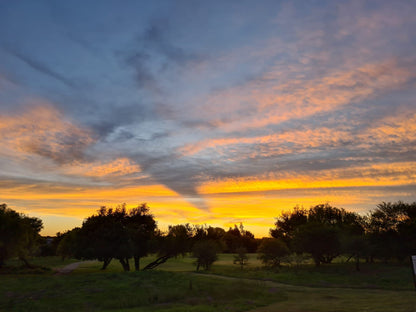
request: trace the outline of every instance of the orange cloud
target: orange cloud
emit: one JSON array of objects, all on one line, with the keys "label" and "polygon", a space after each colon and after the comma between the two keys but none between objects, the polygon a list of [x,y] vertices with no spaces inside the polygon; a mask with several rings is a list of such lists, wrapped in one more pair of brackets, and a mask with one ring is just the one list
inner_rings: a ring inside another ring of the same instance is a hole
[{"label": "orange cloud", "polygon": [[380,164],[345,169],[325,170],[320,170],[318,178],[314,174],[276,179],[263,179],[256,177],[247,178],[227,179],[205,183],[197,189],[202,194],[240,193],[292,189],[331,188],[358,187],[371,186],[388,186],[412,184],[416,183],[416,163],[412,162],[404,162],[406,163]]},{"label": "orange cloud", "polygon": [[364,139],[372,138],[375,140],[382,142],[393,142],[397,143],[402,142],[416,142],[416,113],[412,113],[404,115],[394,116],[390,116],[385,118],[381,122],[382,124],[375,127],[369,130],[368,133],[360,136],[364,136]]},{"label": "orange cloud", "polygon": [[[51,105],[47,103],[43,103],[35,106],[21,114],[7,115],[0,115],[0,143],[12,154],[22,157],[33,154],[53,159],[59,162],[64,162],[71,161],[81,156],[83,148],[94,142],[94,140],[91,132],[75,124],[67,119]],[[16,152],[20,153],[19,156]]]},{"label": "orange cloud", "polygon": [[[180,154],[184,156],[191,156],[204,150],[212,148],[217,150],[223,147],[227,147],[237,145],[249,145],[253,144],[260,145],[272,145],[274,144],[279,147],[279,152],[273,155],[288,153],[293,151],[293,148],[284,147],[284,144],[290,143],[295,146],[305,148],[324,146],[329,146],[337,143],[348,135],[347,131],[328,129],[330,128],[322,127],[312,130],[313,129],[289,131],[279,134],[254,137],[210,139],[191,144],[187,144],[179,149]],[[254,155],[260,151],[255,151]]]},{"label": "orange cloud", "polygon": [[[261,156],[274,156],[296,152],[298,153],[311,148],[322,147],[329,148],[338,146],[347,140],[353,145],[357,147],[367,148],[373,144],[377,144],[381,145],[391,143],[401,144],[401,148],[406,148],[405,143],[410,143],[416,141],[416,114],[405,115],[400,114],[397,116],[391,116],[379,121],[377,125],[364,130],[357,134],[350,133],[350,129],[341,127],[335,129],[331,129],[327,127],[320,127],[313,129],[292,130],[270,135],[252,137],[207,139],[194,143],[190,143],[183,146],[178,149],[179,154],[186,156],[190,156],[209,150],[226,153],[228,149],[242,147],[250,145],[256,145],[250,149],[250,157]],[[245,157],[240,152],[238,157]]]},{"label": "orange cloud", "polygon": [[65,167],[64,172],[68,174],[75,175],[94,177],[117,176],[122,176],[141,172],[140,166],[131,160],[127,158],[119,158],[112,161],[105,163],[98,161],[91,163],[84,163],[76,162],[69,165]]},{"label": "orange cloud", "polygon": [[[291,73],[302,72],[300,65],[291,65],[299,67],[292,68],[279,65],[273,67],[261,77],[243,85],[218,92],[212,96],[200,108],[198,105],[198,112],[203,111],[214,120],[213,122],[224,131],[228,132],[259,128],[272,124],[277,124],[290,119],[311,116],[318,113],[332,111],[338,109],[342,106],[367,99],[378,95],[387,91],[399,89],[407,82],[416,76],[414,68],[406,67],[400,64],[394,59],[389,59],[381,62],[366,64],[350,64],[351,68],[344,68],[331,72],[325,76],[307,80],[301,75],[293,78]],[[200,99],[195,99],[194,102],[200,102]]]}]

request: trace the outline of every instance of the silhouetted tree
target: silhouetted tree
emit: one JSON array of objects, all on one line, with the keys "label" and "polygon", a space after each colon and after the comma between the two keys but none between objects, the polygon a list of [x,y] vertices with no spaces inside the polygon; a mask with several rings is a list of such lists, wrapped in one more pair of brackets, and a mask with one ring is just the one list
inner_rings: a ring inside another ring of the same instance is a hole
[{"label": "silhouetted tree", "polygon": [[182,224],[178,225],[170,226],[169,227],[167,235],[163,235],[160,231],[155,237],[154,241],[158,252],[158,258],[154,261],[148,264],[143,270],[153,269],[158,266],[164,263],[169,259],[176,256],[180,255],[184,256],[184,255],[191,250],[192,241],[193,233],[193,227],[189,224]]},{"label": "silhouetted tree", "polygon": [[241,270],[243,270],[243,267],[248,264],[248,261],[247,250],[245,247],[241,247],[236,249],[236,255],[234,255],[234,258],[233,263],[236,264],[240,265]]},{"label": "silhouetted tree", "polygon": [[[311,253],[316,265],[323,263],[329,263],[343,251],[353,252],[357,259],[359,259],[358,243],[362,238],[364,231],[363,223],[363,218],[357,214],[340,208],[333,207],[327,204],[321,204],[313,207],[308,210],[297,207],[291,212],[284,212],[276,221],[276,228],[271,230],[271,235],[276,238],[282,239],[289,247],[293,251],[299,253]],[[350,238],[354,235],[354,241]],[[343,242],[347,246],[341,246]]]},{"label": "silhouetted tree", "polygon": [[410,204],[399,201],[395,203],[385,202],[379,204],[375,210],[371,211],[366,228],[372,254],[371,256],[381,258],[387,261],[389,258],[395,258],[402,260],[412,254],[416,253],[416,202]]},{"label": "silhouetted tree", "polygon": [[280,239],[285,242],[287,246],[291,246],[293,238],[297,229],[301,226],[307,223],[308,219],[308,211],[305,209],[297,206],[291,211],[282,212],[281,216],[277,218],[275,225],[276,227],[270,230],[270,235],[275,238]]},{"label": "silhouetted tree", "polygon": [[268,266],[276,267],[280,266],[281,262],[283,258],[290,254],[290,250],[289,249],[283,240],[274,238],[264,238],[261,242],[258,249],[258,254],[259,252],[258,258],[261,259],[262,263]]},{"label": "silhouetted tree", "polygon": [[224,229],[219,227],[213,227],[209,226],[206,231],[207,233],[206,235],[207,239],[218,241],[222,240],[225,234],[226,233]]},{"label": "silhouetted tree", "polygon": [[341,248],[339,237],[338,229],[328,225],[314,222],[314,223],[311,222],[299,227],[294,238],[294,243],[295,251],[301,253],[305,252],[310,253],[317,267],[322,263],[331,263],[332,260],[340,254]]},{"label": "silhouetted tree", "polygon": [[28,262],[28,257],[34,254],[38,249],[41,237],[40,237],[39,233],[42,228],[42,220],[38,219],[39,218],[28,217],[13,210],[8,208],[6,204],[0,204],[0,267],[2,267],[7,259],[16,255],[28,267],[34,267]]},{"label": "silhouetted tree", "polygon": [[78,240],[80,255],[83,259],[97,259],[103,262],[103,269],[105,269],[113,258],[118,259],[125,271],[130,271],[129,260],[133,255],[133,242],[128,229],[126,225],[127,221],[127,214],[124,204],[115,209],[103,207],[98,210],[97,214],[89,217],[84,221],[81,229],[78,234]]},{"label": "silhouetted tree", "polygon": [[223,239],[225,243],[226,249],[225,251],[231,253],[235,253],[237,249],[242,247],[246,248],[248,252],[255,252],[257,248],[257,241],[254,236],[250,231],[245,230],[243,224],[240,222],[240,226],[234,225],[234,229],[230,227],[228,231],[224,234]]},{"label": "silhouetted tree", "polygon": [[154,236],[157,226],[153,216],[149,212],[149,207],[144,203],[133,209],[129,211],[126,222],[127,226],[132,242],[135,270],[140,270],[140,258],[144,257],[150,252],[151,246],[151,242]]},{"label": "silhouetted tree", "polygon": [[215,241],[209,240],[200,240],[202,241],[197,241],[194,245],[192,249],[192,256],[197,259],[196,260],[197,270],[198,271],[200,267],[202,267],[206,270],[209,270],[211,266],[217,259],[217,251],[218,245]]},{"label": "silhouetted tree", "polygon": [[56,250],[56,255],[61,256],[63,260],[67,258],[82,258],[83,251],[79,249],[81,244],[79,242],[80,236],[79,238],[79,233],[81,230],[81,228],[77,227],[71,230],[61,233],[57,233],[57,238],[59,238],[59,243]]}]

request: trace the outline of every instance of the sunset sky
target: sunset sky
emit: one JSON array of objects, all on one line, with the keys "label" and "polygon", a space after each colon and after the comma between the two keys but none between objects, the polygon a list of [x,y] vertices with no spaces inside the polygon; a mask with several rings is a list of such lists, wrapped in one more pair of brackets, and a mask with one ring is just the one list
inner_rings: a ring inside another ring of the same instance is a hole
[{"label": "sunset sky", "polygon": [[282,210],[325,203],[364,214],[383,201],[416,201],[416,1],[408,1],[122,1],[28,1],[0,1],[0,203],[7,203],[10,208],[43,219],[45,236],[76,227],[103,205],[114,206],[125,202],[129,208],[146,201],[162,229],[177,223],[207,224],[226,228],[240,222],[258,236],[265,236]]}]

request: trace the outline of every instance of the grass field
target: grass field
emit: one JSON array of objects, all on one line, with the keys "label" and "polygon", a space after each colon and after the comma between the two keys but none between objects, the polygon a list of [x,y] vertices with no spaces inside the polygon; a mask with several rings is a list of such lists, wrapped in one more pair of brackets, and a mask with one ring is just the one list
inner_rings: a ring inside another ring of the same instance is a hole
[{"label": "grass field", "polygon": [[317,268],[313,265],[303,265],[296,267],[283,266],[278,269],[266,269],[261,267],[255,255],[251,255],[253,260],[242,270],[237,266],[230,265],[232,255],[224,255],[223,260],[214,265],[212,269],[209,273],[242,278],[269,280],[294,285],[318,287],[364,288],[369,289],[404,290],[411,290],[415,289],[411,266],[404,264],[364,263],[360,264],[360,271],[356,271],[354,263],[338,262],[328,265],[323,265]]},{"label": "grass field", "polygon": [[35,269],[31,269],[24,267],[22,262],[17,259],[12,259],[7,261],[7,265],[0,270],[0,275],[13,274],[40,274],[50,272],[55,268],[63,267],[71,263],[79,261],[75,259],[67,259],[63,260],[59,257],[37,257],[29,260],[30,264],[36,267]]},{"label": "grass field", "polygon": [[103,272],[75,274],[60,276],[49,275],[27,276],[11,276],[3,277],[0,287],[1,296],[0,311],[90,311],[121,310],[125,309],[138,311],[241,311],[286,299],[283,293],[274,293],[271,287],[258,282],[254,285],[251,281],[244,281],[236,283],[230,279],[221,281],[205,276],[186,273],[159,271],[143,271],[141,272],[119,273]]},{"label": "grass field", "polygon": [[[37,274],[0,274],[0,311],[202,311],[250,311],[254,312],[275,311],[301,312],[312,311],[320,312],[339,311],[376,311],[385,312],[392,311],[405,312],[416,311],[416,296],[410,267],[405,265],[363,264],[361,272],[355,272],[353,264],[340,262],[318,268],[308,265],[295,268],[283,267],[277,271],[261,268],[255,255],[250,255],[249,264],[242,270],[232,263],[233,255],[222,254],[210,272],[195,273],[194,259],[188,257],[172,259],[160,266],[158,270],[141,272],[122,272],[121,266],[117,261],[112,262],[106,271],[100,271],[100,262],[83,262],[72,274],[55,276],[52,270]],[[43,259],[50,267],[60,267],[74,260],[63,262],[56,258]],[[142,260],[142,267],[151,261],[152,256]]]}]

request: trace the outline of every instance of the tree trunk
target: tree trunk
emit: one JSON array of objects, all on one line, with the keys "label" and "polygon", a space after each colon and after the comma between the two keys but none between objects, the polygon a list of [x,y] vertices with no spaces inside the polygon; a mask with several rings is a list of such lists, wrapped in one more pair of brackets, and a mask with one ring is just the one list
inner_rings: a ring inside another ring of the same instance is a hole
[{"label": "tree trunk", "polygon": [[109,259],[104,259],[103,261],[103,265],[101,269],[101,270],[105,270],[110,263],[112,259],[113,258],[107,258]]},{"label": "tree trunk", "polygon": [[168,255],[164,255],[166,256],[162,256],[157,259],[146,266],[143,270],[146,270],[153,269],[158,266],[166,262],[172,256]]},{"label": "tree trunk", "polygon": [[0,268],[4,266],[2,265],[4,265],[7,258],[7,252],[5,248],[0,248]]},{"label": "tree trunk", "polygon": [[360,271],[360,266],[359,255],[357,252],[356,259],[356,264],[355,262],[356,266],[356,271]]},{"label": "tree trunk", "polygon": [[36,267],[32,265],[27,261],[27,259],[25,257],[21,256],[19,256],[19,260],[20,260],[24,263],[27,268],[31,268],[32,269]]},{"label": "tree trunk", "polygon": [[139,256],[135,256],[134,259],[135,270],[138,271],[140,271],[140,258]]},{"label": "tree trunk", "polygon": [[352,259],[350,258],[353,258],[354,257],[354,254],[350,255],[349,258],[345,261],[348,262]]},{"label": "tree trunk", "polygon": [[321,262],[321,259],[317,256],[312,255],[313,260],[314,260],[316,268],[317,267],[319,267]]},{"label": "tree trunk", "polygon": [[119,261],[121,264],[125,272],[126,271],[130,271],[130,267],[128,258],[120,258]]}]

